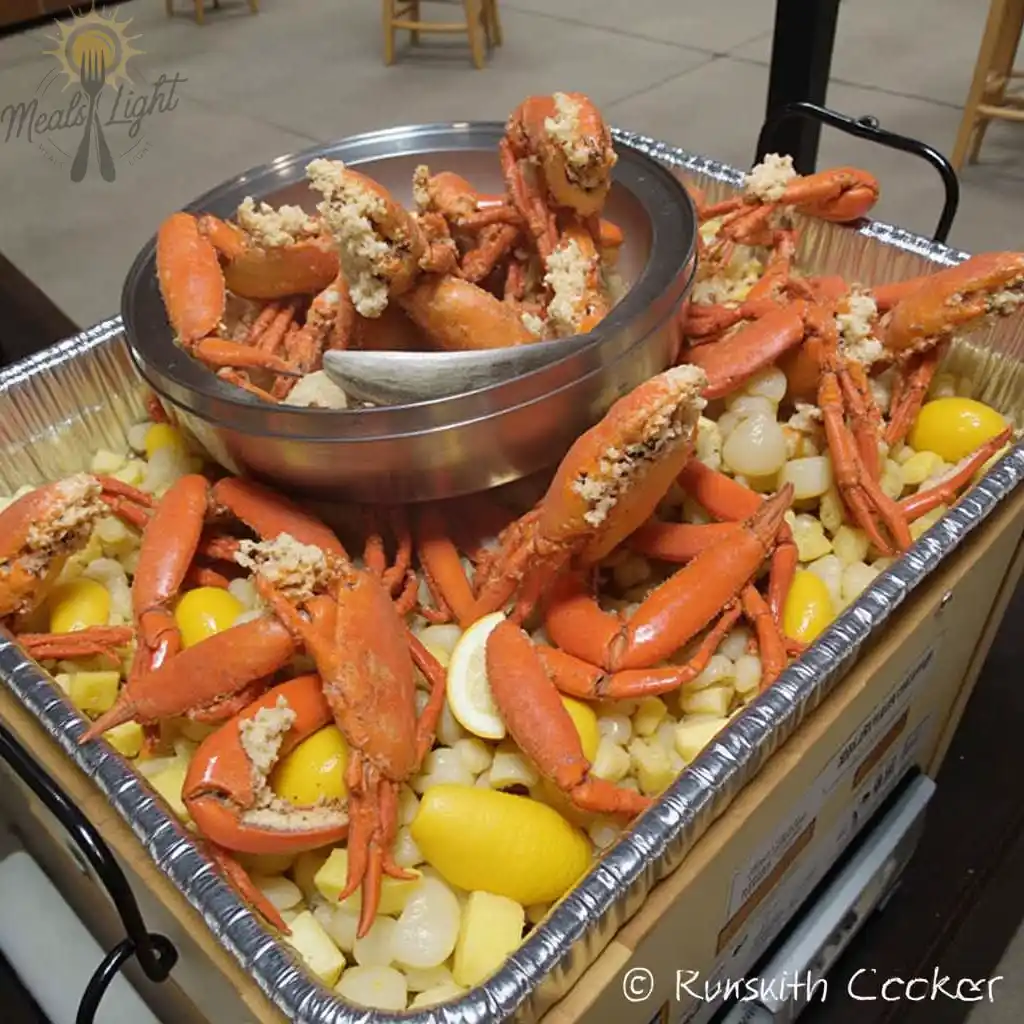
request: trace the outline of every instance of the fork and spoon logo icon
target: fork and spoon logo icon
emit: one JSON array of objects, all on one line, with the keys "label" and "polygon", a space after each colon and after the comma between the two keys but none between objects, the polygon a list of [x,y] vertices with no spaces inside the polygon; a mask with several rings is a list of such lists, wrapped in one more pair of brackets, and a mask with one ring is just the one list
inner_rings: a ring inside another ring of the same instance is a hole
[{"label": "fork and spoon logo icon", "polygon": [[103,127],[98,115],[97,102],[106,81],[107,71],[105,53],[89,48],[83,53],[79,70],[79,78],[81,86],[89,100],[89,104],[82,137],[71,168],[71,180],[77,183],[84,179],[89,163],[92,135],[95,130],[100,174],[105,181],[112,182],[116,175],[113,159],[103,131]]}]

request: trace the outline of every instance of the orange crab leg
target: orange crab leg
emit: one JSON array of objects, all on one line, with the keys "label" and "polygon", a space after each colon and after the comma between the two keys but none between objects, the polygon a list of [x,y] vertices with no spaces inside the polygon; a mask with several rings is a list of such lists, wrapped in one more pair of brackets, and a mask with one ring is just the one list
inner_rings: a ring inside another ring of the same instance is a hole
[{"label": "orange crab leg", "polygon": [[758,652],[761,660],[762,672],[760,687],[761,693],[776,680],[787,664],[787,643],[769,607],[754,585],[748,584],[742,592],[741,597],[743,613],[756,630]]},{"label": "orange crab leg", "polygon": [[710,381],[703,394],[710,399],[723,397],[737,389],[757,371],[776,362],[780,357],[800,343],[806,333],[805,318],[807,304],[801,299],[790,304],[773,310],[715,344],[692,348],[685,353],[685,362],[701,367]]},{"label": "orange crab leg", "polygon": [[162,223],[157,233],[156,258],[159,286],[171,325],[185,347],[213,334],[223,318],[226,302],[226,289],[216,249],[200,230],[195,216],[183,212],[173,214]]},{"label": "orange crab leg", "polygon": [[[268,811],[251,821],[246,819],[257,803],[252,764],[241,741],[241,725],[254,719],[261,711],[274,709],[282,698],[297,717],[281,739],[277,761],[291,751],[298,743],[330,723],[333,715],[323,695],[320,677],[306,674],[275,687],[245,708],[202,742],[189,764],[182,790],[182,799],[201,834],[208,842],[210,855],[247,902],[287,935],[290,930],[279,914],[258,889],[230,852],[257,853],[301,852],[344,839],[349,827],[346,813],[318,807],[321,824],[303,826],[289,819],[289,811],[280,811],[280,827],[267,824]],[[295,808],[296,816],[305,809]]]},{"label": "orange crab leg", "polygon": [[139,677],[132,686],[123,688],[114,706],[91,724],[80,742],[88,742],[117,725],[131,720],[146,725],[187,714],[193,709],[200,710],[219,703],[257,680],[271,675],[289,663],[296,653],[296,646],[288,630],[274,617],[267,616],[231,627],[181,651],[178,655],[153,671]]},{"label": "orange crab leg", "polygon": [[895,554],[892,543],[881,534],[880,525],[884,524],[891,534],[899,551],[906,551],[913,544],[906,518],[898,505],[884,493],[863,465],[856,442],[845,422],[842,398],[836,372],[827,368],[822,374],[819,390],[819,401],[838,488],[846,506],[877,549],[884,555]]},{"label": "orange crab leg", "polygon": [[310,674],[294,678],[272,688],[203,740],[190,761],[182,789],[182,799],[203,836],[220,847],[243,853],[289,852],[315,848],[344,838],[348,831],[348,820],[331,820],[323,824],[298,826],[284,813],[279,827],[269,826],[262,822],[263,814],[250,822],[244,813],[255,807],[257,798],[252,763],[242,741],[241,725],[253,720],[261,711],[274,709],[282,699],[296,716],[290,728],[283,735],[276,757],[280,760],[305,739],[334,720],[318,675]]},{"label": "orange crab leg", "polygon": [[559,691],[582,700],[631,699],[673,691],[696,677],[703,671],[730,629],[734,626],[743,611],[738,602],[733,602],[723,613],[720,619],[707,634],[694,654],[685,665],[626,670],[610,673],[556,648],[540,646],[537,652],[546,670]]},{"label": "orange crab leg", "polygon": [[416,522],[416,543],[421,569],[439,610],[446,607],[460,624],[470,625],[475,605],[474,595],[465,574],[458,550],[447,534],[442,515],[436,507],[428,506],[419,511]]},{"label": "orange crab leg", "polygon": [[206,337],[190,345],[190,352],[198,359],[212,368],[260,368],[267,369],[286,376],[302,376],[300,372],[296,370],[280,356],[243,343],[217,337]]},{"label": "orange crab leg", "polygon": [[[274,491],[254,482],[236,477],[224,477],[212,486],[211,492],[214,503],[225,508],[235,517],[244,523],[264,540],[274,540],[283,533],[288,533],[301,543],[318,547],[326,553],[345,557],[345,550],[333,531],[316,517]],[[223,550],[213,557],[233,558],[233,551]]]},{"label": "orange crab leg", "polygon": [[899,377],[891,400],[890,419],[885,432],[885,442],[892,447],[903,441],[912,426],[923,403],[929,387],[947,348],[947,344],[939,344],[921,353],[912,355],[907,361]]},{"label": "orange crab leg", "polygon": [[584,755],[578,733],[545,669],[537,650],[525,632],[511,620],[504,620],[489,635],[485,654],[488,677],[496,703],[500,707],[512,738],[543,775],[565,792],[576,806],[584,810],[623,815],[631,818],[645,811],[652,803],[651,799],[590,774],[591,766]]},{"label": "orange crab leg", "polygon": [[948,476],[929,488],[901,500],[898,505],[906,519],[911,522],[926,514],[942,504],[948,504],[956,498],[958,492],[966,485],[981,466],[1007,443],[1012,436],[1012,428],[1008,427],[1002,433],[988,441],[967,457]]},{"label": "orange crab leg", "polygon": [[878,445],[881,425],[881,417],[873,398],[863,365],[847,359],[839,367],[838,378],[843,394],[846,412],[851,420],[852,430],[865,472],[874,480],[879,480],[881,470]]},{"label": "orange crab leg", "polygon": [[130,643],[135,633],[131,626],[100,626],[64,633],[21,634],[16,637],[18,642],[35,660],[52,660],[71,659],[93,656],[108,656],[116,661],[120,660],[115,650]]},{"label": "orange crab leg", "polygon": [[857,168],[841,167],[795,178],[787,184],[779,204],[797,206],[806,215],[838,223],[843,223],[860,219],[876,204],[880,193],[880,186],[876,178],[868,172]]},{"label": "orange crab leg", "polygon": [[[739,520],[752,515],[760,508],[764,500],[754,492],[721,473],[711,469],[696,458],[691,458],[677,478],[681,487],[689,494],[713,517],[720,520]],[[768,593],[769,604],[775,622],[781,626],[783,609],[796,572],[798,553],[789,524],[783,521],[776,535],[776,543],[771,562]]]},{"label": "orange crab leg", "polygon": [[713,621],[722,608],[734,601],[770,554],[792,498],[793,486],[788,484],[761,505],[738,532],[712,544],[648,595],[628,621],[603,611],[580,589],[579,578],[569,576],[559,585],[545,616],[546,631],[556,645],[569,653],[611,671],[649,667],[668,658]]}]

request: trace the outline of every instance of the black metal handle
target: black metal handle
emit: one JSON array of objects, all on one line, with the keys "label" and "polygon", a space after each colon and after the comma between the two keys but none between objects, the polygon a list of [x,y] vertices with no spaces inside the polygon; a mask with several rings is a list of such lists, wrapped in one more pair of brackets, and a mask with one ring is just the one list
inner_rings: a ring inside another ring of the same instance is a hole
[{"label": "black metal handle", "polygon": [[120,866],[93,825],[33,759],[10,731],[0,722],[0,756],[54,816],[74,841],[108,892],[122,921],[127,937],[106,956],[88,986],[79,1009],[78,1024],[89,1024],[109,983],[126,960],[135,955],[144,974],[152,982],[159,983],[167,979],[179,957],[172,941],[161,935],[148,932],[132,890]]},{"label": "black metal handle", "polygon": [[771,112],[763,125],[758,138],[755,164],[761,162],[767,153],[775,151],[776,136],[780,126],[790,118],[803,118],[824,124],[859,138],[915,155],[931,164],[939,173],[943,181],[945,196],[942,212],[933,237],[936,242],[945,243],[957,211],[960,191],[957,174],[948,160],[932,147],[917,140],[882,129],[876,118],[869,116],[854,119],[827,108],[805,101],[788,103]]}]

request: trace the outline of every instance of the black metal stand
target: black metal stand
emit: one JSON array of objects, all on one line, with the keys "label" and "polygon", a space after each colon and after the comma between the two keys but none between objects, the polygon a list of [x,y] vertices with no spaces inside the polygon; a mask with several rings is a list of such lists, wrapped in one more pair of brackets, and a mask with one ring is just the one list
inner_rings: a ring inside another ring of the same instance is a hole
[{"label": "black metal stand", "polygon": [[[836,30],[840,0],[776,0],[776,14],[770,68],[766,116],[771,117],[774,111],[793,102],[806,101],[821,105],[826,101]],[[813,174],[816,165],[820,134],[820,123],[793,121],[776,136],[776,152],[793,157],[795,167],[800,174]]]},{"label": "black metal stand", "polygon": [[103,995],[123,964],[134,955],[147,978],[156,983],[166,980],[178,959],[177,950],[166,936],[148,932],[131,888],[123,872],[100,835],[84,815],[37,764],[9,730],[0,723],[0,756],[54,816],[74,841],[107,890],[123,923],[127,937],[106,956],[91,979],[79,1007],[76,1024],[91,1024]]},{"label": "black metal stand", "polygon": [[819,128],[824,124],[856,137],[917,156],[929,163],[938,171],[944,186],[944,204],[934,236],[935,241],[945,243],[957,211],[959,200],[959,184],[957,175],[949,161],[931,146],[914,139],[894,133],[880,127],[877,118],[866,116],[854,119],[819,105],[807,102],[793,102],[772,112],[762,127],[757,144],[754,163],[760,163],[768,152],[781,153],[787,125],[795,122],[812,124]]}]

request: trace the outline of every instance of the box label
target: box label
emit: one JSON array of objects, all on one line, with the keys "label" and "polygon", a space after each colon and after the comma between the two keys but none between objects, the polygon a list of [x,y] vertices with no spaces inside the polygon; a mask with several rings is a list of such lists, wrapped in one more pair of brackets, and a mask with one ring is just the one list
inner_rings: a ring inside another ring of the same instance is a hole
[{"label": "box label", "polygon": [[[726,922],[718,935],[716,964],[707,979],[710,987],[728,971],[730,979],[754,963],[782,929],[811,889],[819,882],[922,751],[932,720],[928,715],[907,734],[911,701],[925,688],[936,662],[942,639],[941,633],[908,670],[902,679],[849,736],[823,770],[816,785],[811,787],[781,826],[734,877],[729,896]],[[818,813],[839,787],[848,787],[851,800],[847,810],[810,858],[801,856],[814,839]],[[681,1008],[676,1022],[703,1018],[707,1004],[697,1003]]]}]

